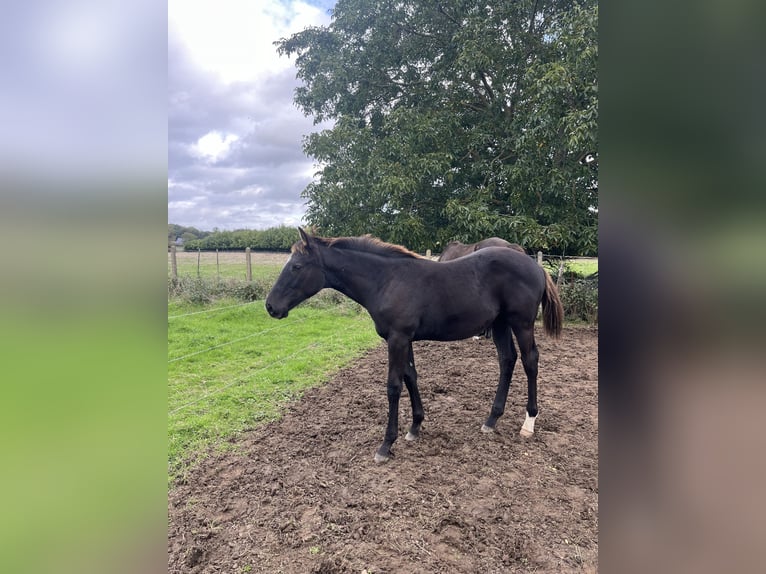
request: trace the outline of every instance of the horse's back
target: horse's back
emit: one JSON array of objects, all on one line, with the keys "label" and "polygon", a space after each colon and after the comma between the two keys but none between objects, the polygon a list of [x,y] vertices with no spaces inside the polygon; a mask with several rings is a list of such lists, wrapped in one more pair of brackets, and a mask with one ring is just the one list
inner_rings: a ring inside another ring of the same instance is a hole
[{"label": "horse's back", "polygon": [[478,242],[475,246],[476,251],[487,248],[492,247],[503,247],[507,248],[523,253],[525,253],[524,249],[519,245],[515,243],[508,242],[507,240],[497,237],[491,237]]},{"label": "horse's back", "polygon": [[469,337],[490,327],[501,316],[510,321],[534,321],[545,286],[544,272],[529,256],[504,247],[490,247],[448,262],[420,261],[412,267],[410,279],[401,278],[400,288],[407,291],[406,297],[400,292],[390,301],[395,304],[396,323],[412,325],[413,339],[452,340]]},{"label": "horse's back", "polygon": [[527,289],[537,297],[541,297],[545,287],[545,275],[541,267],[529,256],[516,250],[503,247],[487,247],[460,258],[440,263],[435,263],[428,267],[428,273],[432,276],[429,283],[440,285],[439,289],[462,291],[476,297],[485,297],[488,292],[500,290],[505,292],[509,289]]},{"label": "horse's back", "polygon": [[524,249],[519,245],[515,243],[511,243],[504,239],[497,237],[491,237],[472,244],[464,244],[458,241],[454,241],[449,243],[437,261],[446,262],[469,255],[477,251],[492,247],[501,247],[511,249],[522,253],[526,253]]},{"label": "horse's back", "polygon": [[453,241],[448,244],[438,259],[439,262],[447,262],[464,256],[474,250],[474,246],[464,244],[458,241]]}]

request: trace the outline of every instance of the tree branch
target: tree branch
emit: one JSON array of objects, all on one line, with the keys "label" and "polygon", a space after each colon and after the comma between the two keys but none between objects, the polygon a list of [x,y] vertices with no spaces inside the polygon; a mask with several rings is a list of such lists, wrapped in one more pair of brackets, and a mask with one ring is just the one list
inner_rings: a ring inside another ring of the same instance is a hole
[{"label": "tree branch", "polygon": [[440,3],[438,7],[439,12],[441,13],[451,21],[459,27],[461,27],[461,23],[456,20],[455,18],[448,14],[444,8]]},{"label": "tree branch", "polygon": [[491,101],[495,101],[495,96],[494,92],[489,84],[484,72],[479,71],[479,73],[480,77],[485,89],[487,92]]},{"label": "tree branch", "polygon": [[405,32],[425,38],[433,40],[437,40],[438,36],[417,31],[411,28],[400,22],[396,22],[395,25]]},{"label": "tree branch", "polygon": [[534,30],[534,24],[536,13],[538,9],[539,0],[536,0],[533,8],[531,16],[528,30],[528,34],[530,34],[531,35]]}]

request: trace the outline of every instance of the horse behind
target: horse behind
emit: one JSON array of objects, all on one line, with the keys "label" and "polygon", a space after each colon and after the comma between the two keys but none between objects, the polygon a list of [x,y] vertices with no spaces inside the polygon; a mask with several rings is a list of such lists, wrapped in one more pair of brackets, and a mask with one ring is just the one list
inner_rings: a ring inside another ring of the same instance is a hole
[{"label": "horse behind", "polygon": [[418,388],[412,342],[418,340],[460,340],[491,327],[500,365],[500,377],[490,413],[482,427],[483,432],[492,432],[504,411],[517,355],[512,336],[516,336],[527,381],[528,396],[525,421],[520,432],[525,437],[532,436],[538,411],[537,400],[538,349],[535,342],[534,327],[538,307],[542,302],[544,331],[557,338],[562,329],[563,311],[556,288],[549,275],[528,256],[513,249],[489,247],[453,261],[439,263],[415,254],[400,246],[384,243],[369,236],[333,238],[314,237],[299,228],[301,239],[292,246],[290,257],[267,297],[265,305],[269,314],[278,319],[286,317],[291,309],[324,288],[335,289],[362,305],[370,314],[378,334],[386,341],[388,348],[388,421],[383,442],[375,454],[375,462],[386,462],[392,455],[391,448],[398,436],[399,403],[402,385],[406,385],[412,406],[412,424],[405,439],[417,440],[425,414]]},{"label": "horse behind", "polygon": [[501,238],[495,237],[491,237],[475,243],[469,244],[464,244],[458,241],[453,241],[448,244],[438,259],[441,262],[450,261],[470,254],[478,250],[488,247],[504,247],[513,249],[522,253],[526,253],[520,245],[509,242]]}]

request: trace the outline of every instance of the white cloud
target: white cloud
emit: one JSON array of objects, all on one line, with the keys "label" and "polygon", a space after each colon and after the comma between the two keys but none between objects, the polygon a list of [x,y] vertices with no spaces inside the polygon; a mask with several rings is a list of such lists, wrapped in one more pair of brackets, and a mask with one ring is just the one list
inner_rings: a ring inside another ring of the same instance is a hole
[{"label": "white cloud", "polygon": [[313,161],[303,154],[301,144],[304,134],[329,126],[316,126],[293,105],[293,90],[298,85],[292,60],[278,55],[273,42],[310,26],[327,25],[330,20],[327,10],[303,1],[251,0],[168,0],[168,222],[208,229],[260,228],[299,223],[306,208],[300,193],[312,179],[315,168]]},{"label": "white cloud", "polygon": [[168,207],[174,210],[182,210],[194,208],[197,205],[191,201],[178,201],[176,202],[169,202]]},{"label": "white cloud", "polygon": [[223,134],[217,131],[211,131],[200,138],[192,147],[192,151],[200,157],[205,158],[214,162],[225,157],[229,152],[232,144],[240,139],[237,135],[229,133]]},{"label": "white cloud", "polygon": [[288,59],[275,57],[274,41],[299,31],[308,26],[328,22],[323,10],[300,1],[282,2],[275,0],[168,0],[169,25],[188,49],[194,62],[203,70],[216,73],[225,84],[240,81],[250,82],[269,76],[292,66]]}]

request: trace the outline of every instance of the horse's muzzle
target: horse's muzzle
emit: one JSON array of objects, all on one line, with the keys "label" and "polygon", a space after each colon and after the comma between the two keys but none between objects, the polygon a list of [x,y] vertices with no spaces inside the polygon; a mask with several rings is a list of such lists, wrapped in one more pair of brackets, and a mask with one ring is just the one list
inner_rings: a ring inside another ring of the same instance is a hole
[{"label": "horse's muzzle", "polygon": [[271,304],[267,301],[265,304],[266,309],[270,316],[274,318],[280,319],[284,318],[288,315],[288,311],[279,312],[273,308]]}]

